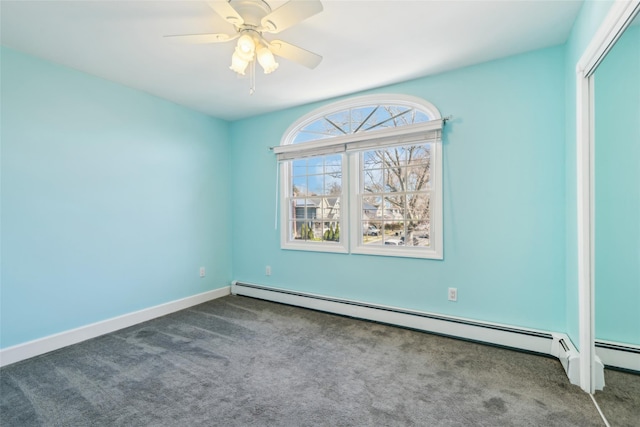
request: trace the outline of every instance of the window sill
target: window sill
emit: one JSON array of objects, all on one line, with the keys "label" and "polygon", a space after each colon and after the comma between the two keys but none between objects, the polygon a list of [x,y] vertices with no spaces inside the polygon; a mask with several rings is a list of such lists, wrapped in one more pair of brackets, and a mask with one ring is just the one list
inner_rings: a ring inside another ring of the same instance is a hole
[{"label": "window sill", "polygon": [[424,259],[443,260],[443,256],[442,253],[430,248],[426,249],[413,247],[385,247],[381,245],[379,246],[359,246],[354,248],[350,253],[361,255],[369,255],[393,257],[416,258]]},{"label": "window sill", "polygon": [[347,248],[341,243],[300,243],[288,242],[281,245],[281,249],[290,250],[304,251],[317,252],[340,253],[348,254]]}]

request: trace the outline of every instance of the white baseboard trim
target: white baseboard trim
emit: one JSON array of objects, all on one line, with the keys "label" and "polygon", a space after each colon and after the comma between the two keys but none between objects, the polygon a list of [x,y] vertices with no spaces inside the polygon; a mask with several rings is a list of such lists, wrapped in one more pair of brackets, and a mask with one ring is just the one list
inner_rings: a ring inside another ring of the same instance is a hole
[{"label": "white baseboard trim", "polygon": [[616,342],[601,340],[596,340],[596,353],[600,358],[605,366],[609,367],[618,368],[635,371],[640,373],[640,346],[631,344]]},{"label": "white baseboard trim", "polygon": [[559,358],[572,384],[579,384],[579,353],[566,334],[536,330],[431,313],[336,298],[234,281],[231,287],[231,294],[245,296],[342,315],[394,325],[452,337],[475,341],[552,356]]},{"label": "white baseboard trim", "polygon": [[231,294],[229,285],[225,287],[173,301],[123,315],[45,337],[0,350],[0,367],[5,366],[77,343],[109,333],[125,328],[199,304]]}]

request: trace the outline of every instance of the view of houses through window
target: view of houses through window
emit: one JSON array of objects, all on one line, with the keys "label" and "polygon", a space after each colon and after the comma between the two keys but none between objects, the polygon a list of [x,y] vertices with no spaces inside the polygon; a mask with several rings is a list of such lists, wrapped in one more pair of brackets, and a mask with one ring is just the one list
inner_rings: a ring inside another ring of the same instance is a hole
[{"label": "view of houses through window", "polygon": [[331,155],[296,160],[292,161],[292,170],[290,201],[290,228],[294,239],[312,242],[340,242],[340,213],[342,194],[342,155]]}]

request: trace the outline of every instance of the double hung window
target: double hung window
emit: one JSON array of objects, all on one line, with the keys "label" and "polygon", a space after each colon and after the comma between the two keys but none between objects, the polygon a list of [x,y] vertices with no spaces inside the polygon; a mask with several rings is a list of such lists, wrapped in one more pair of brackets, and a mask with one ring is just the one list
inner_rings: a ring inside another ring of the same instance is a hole
[{"label": "double hung window", "polygon": [[281,165],[281,246],[289,249],[442,259],[442,189],[441,132],[443,121],[437,109],[425,101],[413,97],[376,95],[337,103],[312,113],[296,122],[285,135],[281,145],[274,148]]},{"label": "double hung window", "polygon": [[292,160],[289,169],[289,177],[290,184],[287,189],[287,229],[289,233],[288,240],[296,240],[312,244],[334,242],[340,242],[340,227],[343,183],[342,178],[342,155],[326,155]]}]

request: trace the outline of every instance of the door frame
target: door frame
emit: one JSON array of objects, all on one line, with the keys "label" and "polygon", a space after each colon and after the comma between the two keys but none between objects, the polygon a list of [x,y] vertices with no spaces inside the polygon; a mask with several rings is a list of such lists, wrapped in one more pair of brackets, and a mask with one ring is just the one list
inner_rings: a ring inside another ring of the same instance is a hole
[{"label": "door frame", "polygon": [[640,9],[640,0],[616,0],[605,19],[587,47],[576,66],[576,153],[577,167],[576,171],[577,189],[577,240],[580,360],[580,388],[589,393],[594,393],[596,386],[595,324],[594,241],[594,109],[594,81],[593,74],[600,63],[631,22]]}]

